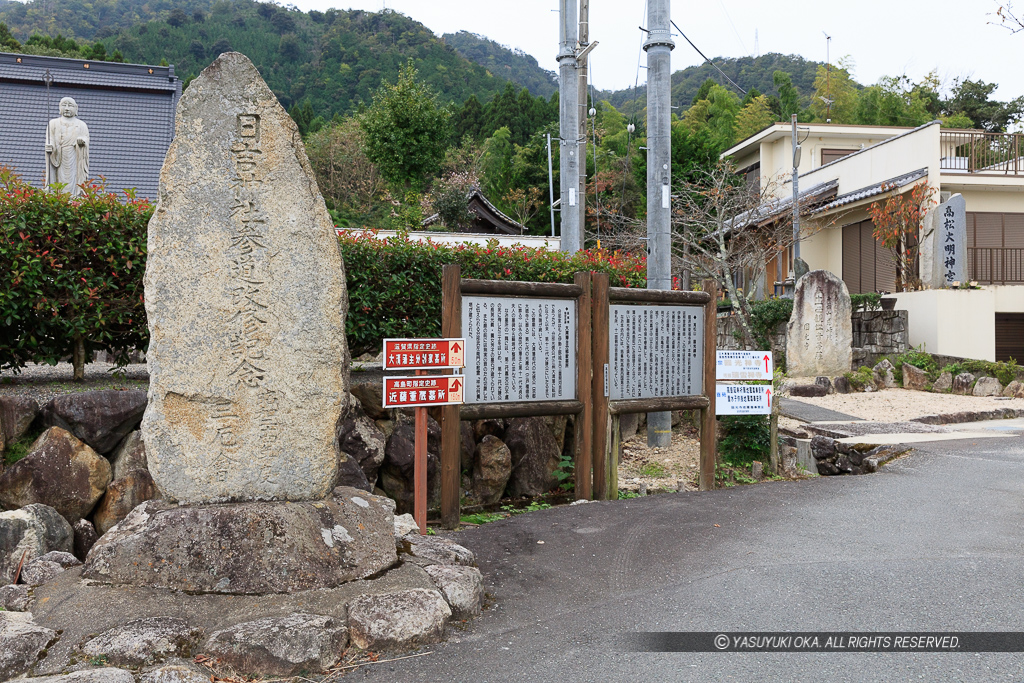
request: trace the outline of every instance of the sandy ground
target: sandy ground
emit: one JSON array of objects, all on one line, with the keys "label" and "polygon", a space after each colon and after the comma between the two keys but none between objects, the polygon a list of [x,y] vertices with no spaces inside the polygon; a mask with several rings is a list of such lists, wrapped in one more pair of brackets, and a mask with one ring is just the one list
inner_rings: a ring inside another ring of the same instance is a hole
[{"label": "sandy ground", "polygon": [[868,420],[892,422],[906,420],[927,415],[992,410],[1003,408],[1024,409],[1024,399],[1010,399],[991,397],[977,397],[916,391],[898,388],[874,392],[843,394],[833,394],[818,398],[796,398],[792,399]]},{"label": "sandy ground", "polygon": [[699,439],[693,428],[684,427],[673,430],[671,445],[666,448],[648,448],[646,444],[646,429],[642,428],[635,436],[623,443],[618,473],[620,490],[639,491],[643,484],[649,491],[660,490],[697,490],[695,481],[699,466]]}]

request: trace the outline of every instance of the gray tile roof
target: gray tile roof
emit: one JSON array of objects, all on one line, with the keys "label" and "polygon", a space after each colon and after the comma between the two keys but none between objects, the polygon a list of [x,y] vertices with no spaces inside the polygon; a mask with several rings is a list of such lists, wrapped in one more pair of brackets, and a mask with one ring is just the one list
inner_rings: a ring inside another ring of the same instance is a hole
[{"label": "gray tile roof", "polygon": [[891,189],[899,189],[928,176],[928,168],[922,168],[887,180],[876,183],[860,189],[837,196],[830,202],[814,209],[812,213],[820,213],[878,195]]},{"label": "gray tile roof", "polygon": [[[79,117],[88,125],[90,134],[90,173],[93,178],[106,177],[108,190],[118,191],[134,187],[138,196],[156,199],[161,165],[173,137],[176,106],[181,92],[181,81],[174,74],[173,67],[146,66],[0,53],[0,146],[0,164],[14,168],[26,181],[41,187],[45,172],[44,140],[47,121],[58,116],[57,106],[63,96],[73,97],[79,105]],[[43,76],[48,69],[53,79],[48,98]]]}]

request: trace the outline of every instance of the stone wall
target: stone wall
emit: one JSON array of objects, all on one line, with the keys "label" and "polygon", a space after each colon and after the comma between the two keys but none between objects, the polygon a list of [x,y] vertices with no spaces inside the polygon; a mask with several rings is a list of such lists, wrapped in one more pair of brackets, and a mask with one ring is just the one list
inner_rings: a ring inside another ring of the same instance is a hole
[{"label": "stone wall", "polygon": [[[725,350],[738,350],[742,348],[738,338],[741,328],[738,316],[733,315],[719,316],[717,320],[717,348]],[[784,321],[778,324],[770,336],[770,343],[774,354],[785,353],[786,341],[786,322]]]},{"label": "stone wall", "polygon": [[873,366],[884,356],[899,354],[909,350],[908,311],[902,310],[878,310],[876,311],[855,311],[852,315],[854,357],[853,361],[854,369],[864,365]]}]

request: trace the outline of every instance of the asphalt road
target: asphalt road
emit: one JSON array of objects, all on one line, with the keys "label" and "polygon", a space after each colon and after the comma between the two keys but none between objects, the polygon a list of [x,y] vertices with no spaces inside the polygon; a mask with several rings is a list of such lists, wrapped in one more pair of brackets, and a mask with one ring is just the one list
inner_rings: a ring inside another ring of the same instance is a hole
[{"label": "asphalt road", "polygon": [[478,618],[426,656],[365,667],[344,680],[460,682],[535,681],[1024,681],[1024,653],[643,653],[626,651],[626,633],[641,631],[1024,631],[1024,436],[925,443],[876,474],[760,484],[706,493],[667,494],[638,499],[559,508],[515,517],[456,534],[457,540],[476,552],[494,603]]}]

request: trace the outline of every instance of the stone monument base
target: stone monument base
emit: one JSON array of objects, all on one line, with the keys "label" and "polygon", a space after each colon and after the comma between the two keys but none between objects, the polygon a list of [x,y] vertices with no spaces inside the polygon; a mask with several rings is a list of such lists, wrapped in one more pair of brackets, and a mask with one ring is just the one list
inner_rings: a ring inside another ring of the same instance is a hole
[{"label": "stone monument base", "polygon": [[397,558],[394,536],[394,502],[353,488],[339,486],[326,500],[302,502],[252,502],[233,504],[175,506],[163,501],[146,501],[102,537],[90,551],[81,577],[116,586],[169,588],[194,593],[261,595],[333,588],[347,582],[368,577],[395,565]]}]

